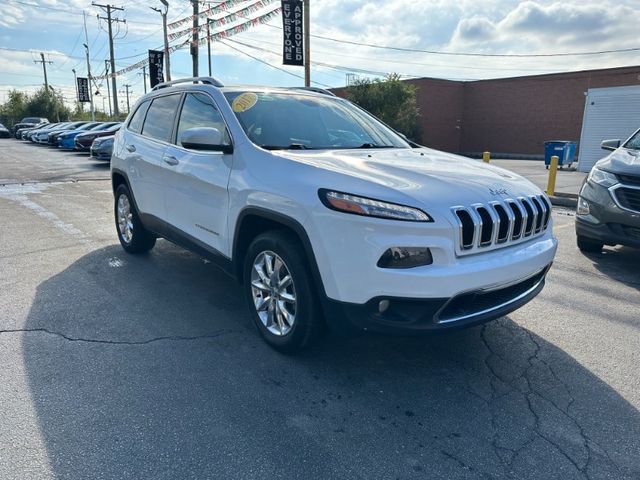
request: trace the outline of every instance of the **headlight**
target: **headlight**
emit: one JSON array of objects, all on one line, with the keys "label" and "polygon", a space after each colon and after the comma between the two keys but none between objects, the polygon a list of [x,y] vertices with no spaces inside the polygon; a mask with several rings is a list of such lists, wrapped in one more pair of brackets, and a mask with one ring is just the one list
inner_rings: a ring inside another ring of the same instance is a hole
[{"label": "headlight", "polygon": [[594,166],[588,176],[588,181],[601,185],[608,188],[618,183],[617,177],[613,174],[600,169]]},{"label": "headlight", "polygon": [[319,190],[319,198],[325,206],[333,210],[359,215],[388,219],[418,222],[433,222],[433,219],[426,213],[416,208],[396,204],[354,195],[328,190],[323,189]]}]

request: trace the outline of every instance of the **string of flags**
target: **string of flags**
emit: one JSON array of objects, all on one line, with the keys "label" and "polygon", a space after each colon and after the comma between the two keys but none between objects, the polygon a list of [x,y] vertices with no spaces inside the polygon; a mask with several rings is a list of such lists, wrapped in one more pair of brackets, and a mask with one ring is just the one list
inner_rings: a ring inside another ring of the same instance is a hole
[{"label": "string of flags", "polygon": [[[248,0],[227,0],[217,5],[212,6],[199,13],[198,16],[200,19],[204,19],[214,15],[223,11],[227,11],[230,9],[247,1]],[[167,25],[167,29],[172,29],[177,28],[186,24],[193,22],[195,15],[190,16],[173,22]],[[265,0],[258,0],[260,1],[254,2],[254,4],[262,3]]]},{"label": "string of flags", "polygon": [[[253,27],[268,22],[281,13],[281,6],[277,7],[256,18],[250,19],[240,24],[218,32],[212,33],[208,38],[212,41],[219,41],[240,33],[244,32]],[[113,76],[118,76],[141,68],[149,63],[149,59],[146,58],[136,63],[119,70],[112,74],[108,74],[100,76],[92,76],[92,80],[101,80],[110,78]],[[193,42],[190,38],[182,43],[177,44],[169,48],[169,53],[173,53],[177,50],[187,47]],[[199,39],[199,44],[204,45],[207,41],[207,36]],[[258,3],[273,2],[268,0],[260,0]],[[229,0],[224,3],[230,3],[236,0]]]},{"label": "string of flags", "polygon": [[[250,15],[276,1],[277,0],[261,0],[244,8],[216,19],[207,19],[211,27],[219,27],[236,21]],[[181,30],[169,34],[167,39],[172,40],[181,37],[187,34],[192,34],[194,30],[192,27],[187,29]],[[200,25],[197,29],[199,32],[206,28],[206,23]]]}]

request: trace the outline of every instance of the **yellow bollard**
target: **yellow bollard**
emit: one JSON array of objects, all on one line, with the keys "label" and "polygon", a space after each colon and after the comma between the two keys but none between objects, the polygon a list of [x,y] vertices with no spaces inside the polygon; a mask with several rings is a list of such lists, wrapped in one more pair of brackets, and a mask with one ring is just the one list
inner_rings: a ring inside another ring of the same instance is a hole
[{"label": "yellow bollard", "polygon": [[546,195],[553,196],[555,193],[555,189],[557,172],[559,160],[559,156],[552,156],[551,159],[549,173]]},{"label": "yellow bollard", "polygon": [[483,153],[483,162],[486,163],[490,163],[490,152],[486,151],[484,152]]}]

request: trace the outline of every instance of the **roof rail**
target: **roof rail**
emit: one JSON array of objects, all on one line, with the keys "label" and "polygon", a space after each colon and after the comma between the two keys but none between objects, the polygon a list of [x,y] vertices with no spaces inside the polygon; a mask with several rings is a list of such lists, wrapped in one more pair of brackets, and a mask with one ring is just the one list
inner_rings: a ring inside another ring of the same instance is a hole
[{"label": "roof rail", "polygon": [[171,86],[176,84],[185,83],[195,83],[200,82],[204,84],[212,85],[216,87],[223,87],[224,85],[218,80],[212,77],[193,77],[189,78],[185,78],[161,83],[153,87],[152,91],[157,90]]},{"label": "roof rail", "polygon": [[322,88],[316,87],[292,87],[293,89],[304,90],[322,94],[333,96],[337,96],[332,92],[328,90]]}]

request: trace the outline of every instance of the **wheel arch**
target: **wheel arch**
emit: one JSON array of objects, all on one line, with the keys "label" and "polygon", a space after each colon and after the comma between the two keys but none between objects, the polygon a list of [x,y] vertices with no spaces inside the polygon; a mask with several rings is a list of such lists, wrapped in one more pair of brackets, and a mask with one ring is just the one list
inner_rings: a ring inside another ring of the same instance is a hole
[{"label": "wheel arch", "polygon": [[240,213],[236,222],[232,254],[234,274],[238,281],[242,283],[244,259],[247,250],[253,239],[264,232],[272,230],[284,230],[290,232],[300,244],[308,262],[315,285],[319,290],[323,298],[326,298],[324,287],[313,249],[305,228],[296,220],[283,214],[259,207],[246,207]]}]

